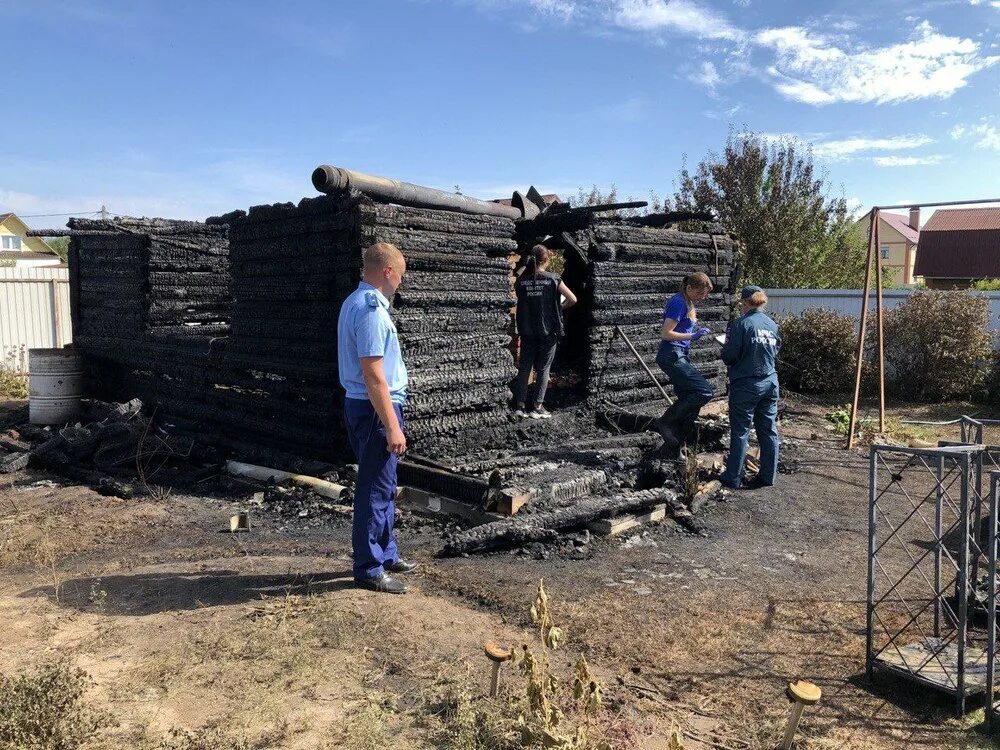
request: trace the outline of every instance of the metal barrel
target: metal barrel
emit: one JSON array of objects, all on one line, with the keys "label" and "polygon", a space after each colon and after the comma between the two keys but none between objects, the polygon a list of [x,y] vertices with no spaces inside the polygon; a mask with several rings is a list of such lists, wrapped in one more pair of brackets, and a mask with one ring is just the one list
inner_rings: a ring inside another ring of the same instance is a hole
[{"label": "metal barrel", "polygon": [[46,425],[62,425],[76,419],[79,414],[82,391],[83,366],[79,353],[71,349],[34,348],[29,350],[29,420],[31,424]]},{"label": "metal barrel", "polygon": [[363,173],[339,167],[321,165],[312,172],[312,183],[319,192],[330,193],[349,188],[357,190],[376,198],[414,207],[451,210],[472,214],[497,216],[516,220],[522,218],[522,211],[512,206],[482,200],[462,195]]}]

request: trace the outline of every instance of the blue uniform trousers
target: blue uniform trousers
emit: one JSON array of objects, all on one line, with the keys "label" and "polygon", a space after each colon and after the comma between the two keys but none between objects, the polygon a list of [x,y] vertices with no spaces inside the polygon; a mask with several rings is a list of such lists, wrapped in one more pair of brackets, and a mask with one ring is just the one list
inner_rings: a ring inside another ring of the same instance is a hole
[{"label": "blue uniform trousers", "polygon": [[710,401],[715,392],[714,387],[693,367],[688,358],[686,349],[672,345],[667,342],[661,342],[657,353],[656,362],[663,372],[667,374],[674,389],[676,400],[661,419],[669,424],[681,426],[691,423],[696,419],[701,407]]},{"label": "blue uniform trousers", "polygon": [[[354,579],[359,580],[380,576],[384,571],[384,566],[390,565],[399,559],[393,527],[394,523],[398,457],[388,451],[385,430],[370,400],[346,398],[344,412],[348,438],[358,464],[358,473],[354,501],[352,535]],[[401,428],[403,420],[401,406],[393,404]]]},{"label": "blue uniform trousers", "polygon": [[760,466],[759,481],[766,485],[773,485],[777,471],[779,442],[776,424],[779,393],[777,377],[772,376],[762,380],[744,378],[730,383],[729,412],[731,431],[730,450],[725,471],[720,479],[728,486],[737,487],[741,484],[751,424],[755,429],[760,449]]}]

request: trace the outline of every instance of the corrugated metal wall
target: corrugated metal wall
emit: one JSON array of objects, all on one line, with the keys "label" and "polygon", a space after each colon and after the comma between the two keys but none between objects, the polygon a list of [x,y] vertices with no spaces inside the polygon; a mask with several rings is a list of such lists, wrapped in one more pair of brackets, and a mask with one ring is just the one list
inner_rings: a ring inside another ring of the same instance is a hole
[{"label": "corrugated metal wall", "polygon": [[72,341],[68,272],[64,267],[36,267],[32,268],[0,268],[0,364],[27,372],[27,349],[32,348],[47,348],[60,347]]},{"label": "corrugated metal wall", "polygon": [[[862,291],[858,289],[817,290],[813,289],[766,289],[769,300],[767,311],[773,315],[799,315],[807,308],[824,308],[860,318],[861,310]],[[989,330],[995,333],[1000,331],[1000,292],[976,292],[989,300],[991,312]],[[913,294],[913,290],[884,290],[883,301],[886,310],[896,307]],[[873,316],[875,308],[875,293],[870,296],[869,313]]]}]

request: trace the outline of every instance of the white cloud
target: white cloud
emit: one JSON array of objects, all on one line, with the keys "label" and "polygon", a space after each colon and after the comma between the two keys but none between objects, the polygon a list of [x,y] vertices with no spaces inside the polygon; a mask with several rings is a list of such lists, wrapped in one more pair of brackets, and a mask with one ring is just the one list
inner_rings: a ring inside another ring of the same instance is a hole
[{"label": "white cloud", "polygon": [[674,31],[703,38],[735,41],[744,38],[744,32],[733,26],[724,15],[689,0],[614,0],[612,17],[615,23],[624,28],[642,31]]},{"label": "white cloud", "polygon": [[[792,133],[782,133],[764,132],[756,134],[768,141],[792,143],[811,146],[814,155],[829,160],[848,160],[870,152],[916,149],[935,142],[933,138],[923,134],[909,134],[877,138],[857,137],[838,139],[826,139],[825,134],[814,134],[807,137]],[[902,157],[881,157],[887,159]]]},{"label": "white cloud", "polygon": [[915,156],[908,156],[890,155],[888,156],[874,157],[873,161],[877,166],[888,167],[896,167],[915,166],[932,165],[941,163],[945,157],[941,155]]},{"label": "white cloud", "polygon": [[918,148],[933,143],[933,139],[925,135],[914,134],[879,138],[852,138],[826,141],[813,144],[814,154],[825,158],[840,159],[859,153],[871,151],[881,151]]},{"label": "white cloud", "polygon": [[541,13],[556,16],[568,21],[577,12],[577,4],[572,0],[529,0],[530,5]]},{"label": "white cloud", "polygon": [[712,90],[720,83],[721,78],[714,64],[709,61],[704,61],[699,70],[690,77],[691,80]]},{"label": "white cloud", "polygon": [[1000,151],[1000,128],[985,120],[976,124],[967,126],[957,125],[950,131],[951,137],[956,140],[962,140],[966,139],[974,141],[974,146],[978,148],[995,150]]},{"label": "white cloud", "polygon": [[975,73],[1000,62],[1000,57],[981,56],[978,44],[970,39],[940,34],[926,21],[918,25],[916,38],[907,42],[861,51],[845,50],[832,41],[800,27],[766,29],[757,33],[753,39],[758,45],[774,50],[776,60],[767,70],[775,88],[787,98],[813,105],[823,105],[839,102],[862,102],[895,103],[908,100],[935,97],[946,98],[967,84],[967,79]]}]

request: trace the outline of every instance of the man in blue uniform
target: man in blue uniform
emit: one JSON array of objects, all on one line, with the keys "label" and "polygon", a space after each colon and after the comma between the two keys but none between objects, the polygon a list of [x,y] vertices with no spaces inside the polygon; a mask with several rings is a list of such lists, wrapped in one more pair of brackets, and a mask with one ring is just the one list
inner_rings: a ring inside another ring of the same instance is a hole
[{"label": "man in blue uniform", "polygon": [[775,362],[780,343],[779,327],[762,309],[768,300],[761,287],[747,286],[740,292],[742,316],[730,324],[722,350],[722,359],[729,368],[729,412],[731,432],[730,450],[725,471],[721,478],[723,485],[736,490],[741,484],[751,423],[755,429],[760,449],[760,472],[747,488],[753,489],[766,486],[773,486],[777,469],[779,444],[776,423],[779,391]]},{"label": "man in blue uniform", "polygon": [[405,260],[397,247],[387,243],[377,243],[366,249],[363,256],[363,278],[357,289],[343,302],[338,321],[338,361],[340,382],[346,392],[344,412],[348,438],[358,463],[358,473],[354,502],[352,541],[354,559],[353,574],[359,585],[377,591],[404,594],[408,587],[390,574],[412,572],[417,566],[400,559],[393,530],[398,457],[406,451],[402,411],[407,395],[407,372],[402,359],[397,332],[389,314],[390,303],[405,274]]}]

